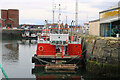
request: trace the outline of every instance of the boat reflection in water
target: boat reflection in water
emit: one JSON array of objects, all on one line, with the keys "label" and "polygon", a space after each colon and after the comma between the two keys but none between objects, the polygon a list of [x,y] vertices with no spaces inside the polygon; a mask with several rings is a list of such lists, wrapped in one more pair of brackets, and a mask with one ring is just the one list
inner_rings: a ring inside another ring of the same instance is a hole
[{"label": "boat reflection in water", "polygon": [[73,71],[65,70],[67,71],[59,70],[45,70],[45,68],[41,66],[37,65],[36,64],[34,69],[32,69],[32,75],[33,73],[36,77],[36,80],[42,80],[40,79],[47,80],[47,79],[54,80],[59,80],[63,79],[72,80],[82,80],[81,76],[77,71]]},{"label": "boat reflection in water", "polygon": [[27,39],[22,39],[21,42],[21,44],[28,45],[32,45],[30,44],[34,45],[37,44],[37,40]]}]

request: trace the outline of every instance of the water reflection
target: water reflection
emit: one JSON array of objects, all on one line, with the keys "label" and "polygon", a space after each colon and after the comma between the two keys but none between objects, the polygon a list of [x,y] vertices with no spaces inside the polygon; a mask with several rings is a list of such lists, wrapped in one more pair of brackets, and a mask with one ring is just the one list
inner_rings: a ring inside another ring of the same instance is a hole
[{"label": "water reflection", "polygon": [[36,68],[32,69],[32,75],[33,73],[36,77],[36,80],[40,80],[43,79],[48,80],[46,79],[56,80],[60,79],[61,80],[61,79],[74,80],[83,80],[80,74],[81,73],[79,73],[76,71],[64,71],[66,72],[62,71],[56,71],[50,70],[52,71],[47,71],[43,68],[45,67],[36,66],[34,67]]},{"label": "water reflection", "polygon": [[7,72],[8,78],[35,78],[35,76],[31,74],[31,70],[34,64],[30,63],[32,62],[31,59],[34,54],[36,50],[34,49],[36,49],[36,45],[32,44],[30,45],[32,46],[27,45],[26,42],[23,46],[22,41],[18,40],[3,40],[2,43],[2,59],[3,69],[4,67],[6,74]]},{"label": "water reflection", "polygon": [[21,44],[26,45],[30,45],[28,46],[35,45],[37,44],[37,40],[33,40],[29,39],[30,40],[22,39],[21,42]]}]

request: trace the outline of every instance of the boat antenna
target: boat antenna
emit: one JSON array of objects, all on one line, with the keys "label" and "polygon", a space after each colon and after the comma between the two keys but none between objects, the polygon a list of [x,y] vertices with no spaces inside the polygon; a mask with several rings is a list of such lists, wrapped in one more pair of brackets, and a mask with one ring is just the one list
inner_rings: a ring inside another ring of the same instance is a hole
[{"label": "boat antenna", "polygon": [[75,19],[75,25],[77,29],[78,23],[78,0],[76,0],[76,8],[75,12],[76,10]]}]

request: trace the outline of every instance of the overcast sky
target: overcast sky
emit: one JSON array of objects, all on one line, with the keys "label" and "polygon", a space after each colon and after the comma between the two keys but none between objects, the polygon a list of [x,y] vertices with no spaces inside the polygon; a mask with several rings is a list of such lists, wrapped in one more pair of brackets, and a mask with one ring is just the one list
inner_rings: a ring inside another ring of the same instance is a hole
[{"label": "overcast sky", "polygon": [[[0,8],[3,9],[19,9],[20,17],[20,24],[44,24],[44,20],[49,20],[47,21],[52,22],[52,11],[53,7],[52,9],[53,0],[0,0]],[[111,7],[112,6],[116,5],[116,3],[117,5],[119,0],[78,0],[79,2],[78,1],[79,9],[79,15],[78,20],[79,18],[79,24],[81,24],[81,25],[86,22],[89,21],[96,19],[100,18],[99,17],[99,12]],[[65,22],[66,20],[66,15],[68,18],[68,23],[69,25],[72,20],[75,20],[75,4],[76,0],[54,0],[55,5],[56,3],[55,16],[55,22],[59,21],[58,20],[58,11],[59,13],[58,8],[59,8],[58,5],[61,4],[61,20]]]}]

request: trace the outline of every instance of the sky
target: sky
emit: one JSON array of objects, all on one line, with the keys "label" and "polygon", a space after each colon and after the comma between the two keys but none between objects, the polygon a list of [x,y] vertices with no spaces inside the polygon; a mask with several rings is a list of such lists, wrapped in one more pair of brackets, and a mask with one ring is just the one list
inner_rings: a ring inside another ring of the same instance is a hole
[{"label": "sky", "polygon": [[[53,3],[54,1],[54,6],[56,6],[55,13],[55,22],[59,21],[58,20],[59,10],[59,4],[61,4],[61,12],[60,10],[61,14],[61,21],[66,22],[66,15],[67,17],[67,21],[69,25],[72,20],[75,20],[75,6],[76,0],[0,0],[0,8],[3,9],[19,9],[19,21],[20,19],[19,23],[22,24],[45,24],[45,20],[48,20],[48,22],[52,23],[53,17]],[[83,25],[83,23],[93,20],[98,19],[99,17],[99,12],[109,8],[112,6],[117,5],[120,0],[78,0],[78,23],[79,25]]]}]

